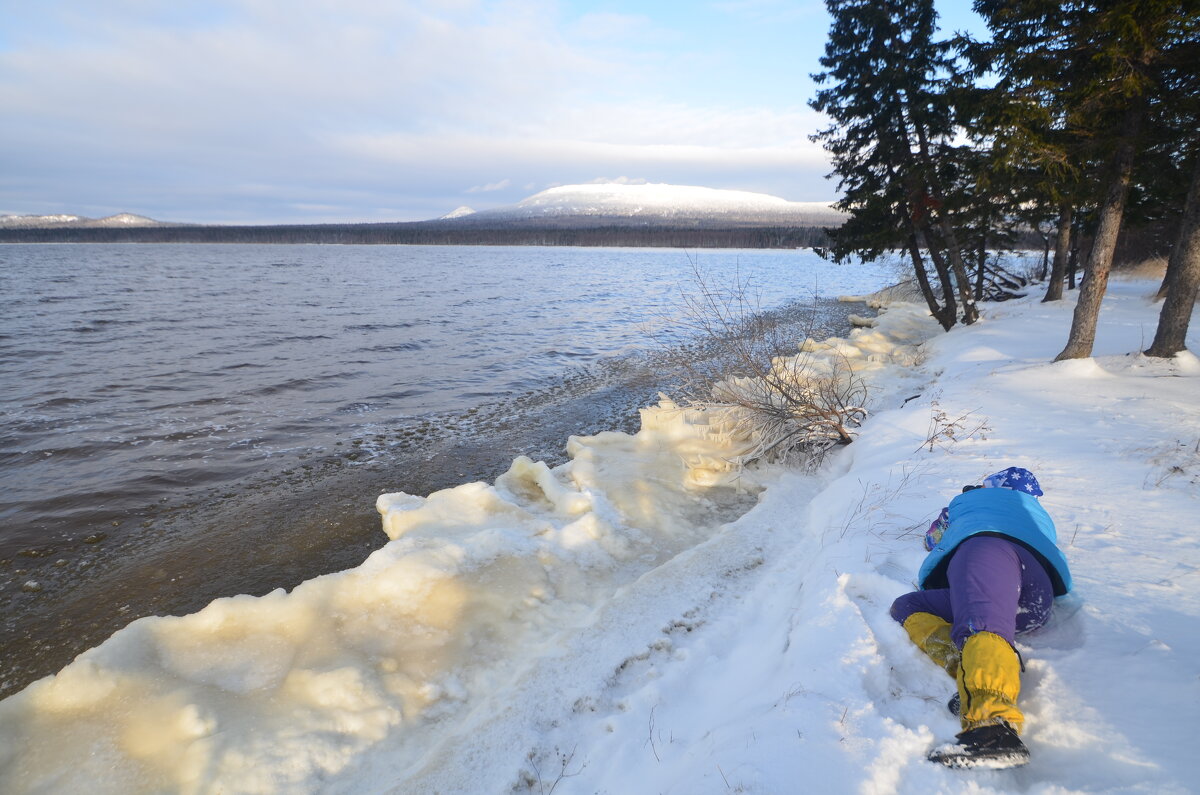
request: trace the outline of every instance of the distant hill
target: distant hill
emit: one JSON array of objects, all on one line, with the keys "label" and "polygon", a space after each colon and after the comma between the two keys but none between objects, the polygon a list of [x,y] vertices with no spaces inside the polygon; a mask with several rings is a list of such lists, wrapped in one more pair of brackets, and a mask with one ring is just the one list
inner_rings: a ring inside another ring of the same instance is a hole
[{"label": "distant hill", "polygon": [[644,246],[708,248],[794,248],[827,244],[824,228],[840,226],[845,217],[823,202],[792,202],[765,194],[674,185],[587,184],[550,188],[510,206],[480,211],[461,206],[443,217],[421,222],[231,226],[168,224],[128,213],[95,220],[76,216],[0,216],[0,242],[21,243],[80,242],[207,243],[283,243],[467,245]]},{"label": "distant hill", "polygon": [[750,192],[664,184],[629,184],[605,183],[561,186],[542,191],[513,205],[470,213],[460,213],[462,209],[440,219],[473,224],[550,222],[554,225],[593,226],[606,222],[619,224],[705,226],[724,225],[745,226],[839,226],[846,216],[824,202],[792,202],[772,195]]},{"label": "distant hill", "polygon": [[177,225],[158,221],[147,217],[129,213],[121,213],[97,219],[68,214],[46,215],[0,215],[0,229],[86,228],[124,228],[170,226]]}]

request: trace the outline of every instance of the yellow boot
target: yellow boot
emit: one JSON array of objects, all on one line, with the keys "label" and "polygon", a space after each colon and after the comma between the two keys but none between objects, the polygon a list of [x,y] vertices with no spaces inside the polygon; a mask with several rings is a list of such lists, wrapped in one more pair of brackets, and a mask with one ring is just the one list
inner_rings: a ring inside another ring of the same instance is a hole
[{"label": "yellow boot", "polygon": [[926,612],[915,612],[904,621],[903,626],[914,643],[953,678],[957,677],[960,666],[960,652],[951,639],[950,633],[951,625],[942,618]]},{"label": "yellow boot", "polygon": [[1020,690],[1020,663],[1016,652],[1005,639],[991,632],[979,632],[968,637],[963,647],[960,670],[957,678],[961,707],[961,721],[964,732],[986,725],[1005,723],[1017,733],[1021,731],[1024,721],[1023,713],[1016,706]]},{"label": "yellow boot", "polygon": [[964,644],[957,682],[962,711],[961,715],[962,731],[957,735],[956,742],[935,748],[929,755],[929,759],[954,768],[1008,768],[1026,764],[1031,756],[1018,735],[1023,723],[1023,715],[1016,706],[1020,685],[1020,662],[1015,650],[1001,637],[989,632],[979,632],[969,637]]}]

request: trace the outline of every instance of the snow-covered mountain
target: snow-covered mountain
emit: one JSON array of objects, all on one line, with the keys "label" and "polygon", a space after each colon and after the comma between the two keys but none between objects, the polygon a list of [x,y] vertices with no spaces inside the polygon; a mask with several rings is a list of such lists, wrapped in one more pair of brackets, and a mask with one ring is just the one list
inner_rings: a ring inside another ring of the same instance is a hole
[{"label": "snow-covered mountain", "polygon": [[469,217],[474,221],[513,220],[615,218],[653,222],[691,222],[695,221],[805,225],[836,225],[844,221],[844,215],[824,202],[793,202],[772,195],[742,191],[664,184],[634,184],[604,183],[560,186],[537,193],[514,205],[476,212]]},{"label": "snow-covered mountain", "polygon": [[57,226],[78,225],[82,221],[89,220],[79,216],[66,214],[48,215],[10,215],[0,215],[0,228],[23,227],[36,227]]},{"label": "snow-covered mountain", "polygon": [[128,213],[121,213],[97,219],[67,214],[43,215],[0,215],[0,228],[60,228],[64,227],[93,228],[163,226],[168,224],[144,216]]},{"label": "snow-covered mountain", "polygon": [[96,220],[93,225],[98,226],[143,226],[160,225],[164,223],[147,217],[129,213],[120,213],[115,215],[110,216]]}]

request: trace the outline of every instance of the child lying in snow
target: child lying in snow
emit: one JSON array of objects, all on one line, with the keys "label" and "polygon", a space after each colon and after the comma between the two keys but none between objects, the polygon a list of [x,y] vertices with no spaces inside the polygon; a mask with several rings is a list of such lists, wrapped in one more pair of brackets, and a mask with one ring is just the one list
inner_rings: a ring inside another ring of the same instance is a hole
[{"label": "child lying in snow", "polygon": [[898,597],[890,612],[924,652],[956,679],[959,693],[949,706],[960,716],[962,728],[957,744],[935,750],[929,758],[951,766],[989,765],[1006,766],[1026,763],[1029,755],[1019,737],[1024,718],[1017,706],[1021,663],[1014,646],[1015,635],[1041,627],[1050,615],[1054,597],[1068,593],[1072,584],[1066,560],[1056,544],[1055,525],[1036,498],[1044,494],[1031,471],[1011,466],[986,478],[981,486],[968,486],[943,510],[926,535],[928,554],[918,574],[921,590]]}]

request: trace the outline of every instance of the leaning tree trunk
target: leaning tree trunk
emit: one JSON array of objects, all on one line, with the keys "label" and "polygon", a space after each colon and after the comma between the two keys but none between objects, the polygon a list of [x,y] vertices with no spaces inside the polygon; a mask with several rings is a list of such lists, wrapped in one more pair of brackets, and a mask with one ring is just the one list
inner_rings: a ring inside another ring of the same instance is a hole
[{"label": "leaning tree trunk", "polygon": [[917,224],[915,234],[918,242],[926,246],[928,253],[938,275],[943,295],[944,311],[947,319],[942,323],[948,331],[957,320],[957,310],[954,286],[952,277],[946,262],[931,236],[930,230]]},{"label": "leaning tree trunk", "polygon": [[1147,356],[1169,357],[1185,349],[1187,332],[1200,284],[1200,156],[1198,154],[1186,202],[1179,235],[1169,258],[1165,281],[1166,295],[1153,343],[1145,352]]},{"label": "leaning tree trunk", "polygon": [[937,227],[945,243],[955,281],[963,307],[963,323],[969,325],[977,321],[979,317],[958,238],[945,210],[946,206],[945,197],[938,184],[925,130],[921,124],[914,122],[924,174],[932,198],[937,205],[936,214]]},{"label": "leaning tree trunk", "polygon": [[[979,316],[975,303],[958,239],[945,210],[946,204],[944,195],[938,183],[925,127],[912,112],[912,99],[905,92],[905,110],[918,142],[919,162],[922,172],[924,184],[928,186],[930,196],[938,206],[935,219],[938,229],[945,243],[955,281],[963,307],[963,323],[968,325],[977,321]],[[931,259],[934,254],[931,247]],[[905,136],[909,132],[905,128]]]},{"label": "leaning tree trunk", "polygon": [[[957,236],[944,210],[946,200],[931,179],[930,186],[930,193],[935,202],[939,204],[936,215],[937,227],[945,243],[950,261],[950,265],[963,307],[963,323],[969,325],[977,321],[979,317],[966,268]],[[927,168],[932,165],[927,162]]]},{"label": "leaning tree trunk", "polygon": [[1129,187],[1135,154],[1135,148],[1143,113],[1140,103],[1126,111],[1122,126],[1122,133],[1114,159],[1111,174],[1099,214],[1099,222],[1090,255],[1086,264],[1067,345],[1054,361],[1090,357],[1093,348],[1100,306],[1106,289]]},{"label": "leaning tree trunk", "polygon": [[1043,302],[1050,302],[1062,299],[1064,278],[1068,260],[1071,238],[1073,206],[1066,202],[1059,204],[1058,228],[1055,243],[1054,257],[1049,280]]},{"label": "leaning tree trunk", "polygon": [[1042,238],[1043,246],[1043,255],[1037,281],[1047,281],[1049,272],[1049,258],[1052,245],[1050,237],[1041,231],[1039,224],[1038,234]]},{"label": "leaning tree trunk", "polygon": [[1154,298],[1154,302],[1162,301],[1168,293],[1169,283],[1169,270],[1164,272],[1164,276],[1159,288],[1156,293]]},{"label": "leaning tree trunk", "polygon": [[974,298],[977,302],[983,300],[983,293],[985,281],[987,241],[990,218],[985,216],[982,222],[982,227],[977,250],[976,275],[976,280],[974,290]]},{"label": "leaning tree trunk", "polygon": [[930,284],[925,266],[920,254],[920,247],[916,233],[910,235],[908,247],[913,266],[914,272],[922,294],[932,315],[943,327],[947,332],[954,324],[955,320],[953,310],[948,315],[944,308],[940,306]]},{"label": "leaning tree trunk", "polygon": [[1077,289],[1077,278],[1078,264],[1083,242],[1079,239],[1083,231],[1083,226],[1081,222],[1072,227],[1072,238],[1071,251],[1068,264],[1068,289],[1073,290]]},{"label": "leaning tree trunk", "polygon": [[928,218],[925,191],[911,169],[904,180],[908,195],[908,221],[911,226],[910,251],[919,276],[926,273],[920,259],[919,250],[925,247],[934,265],[942,289],[944,301],[940,308],[926,278],[922,292],[927,288],[926,299],[933,315],[947,332],[957,323],[957,309],[951,279],[944,262],[927,232]]}]

